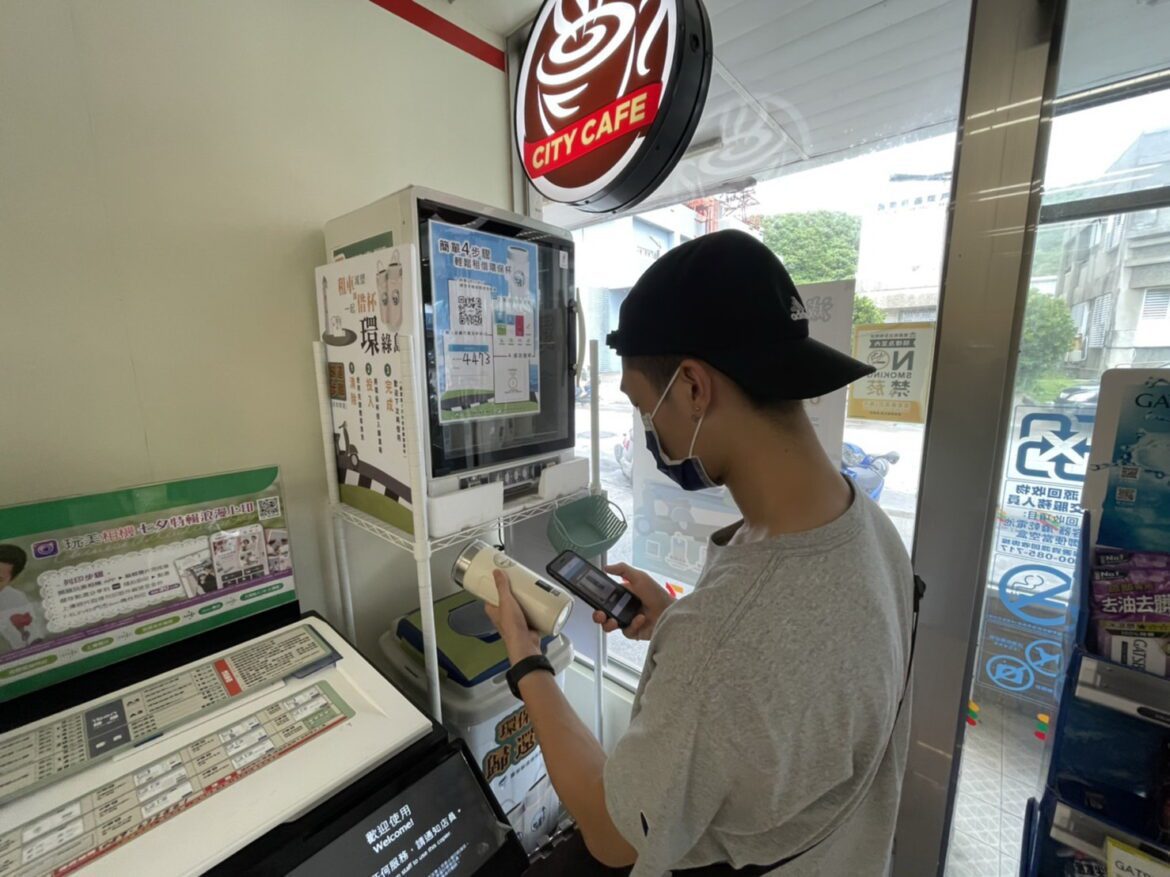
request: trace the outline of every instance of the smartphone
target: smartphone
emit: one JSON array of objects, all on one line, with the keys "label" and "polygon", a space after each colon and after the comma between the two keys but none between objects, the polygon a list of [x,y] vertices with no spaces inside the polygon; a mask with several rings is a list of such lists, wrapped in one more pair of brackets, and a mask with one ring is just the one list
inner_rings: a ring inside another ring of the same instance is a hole
[{"label": "smartphone", "polygon": [[621,628],[626,628],[643,609],[640,600],[624,587],[613,580],[606,573],[572,551],[565,551],[546,566],[549,575],[593,608],[601,611],[615,620]]}]

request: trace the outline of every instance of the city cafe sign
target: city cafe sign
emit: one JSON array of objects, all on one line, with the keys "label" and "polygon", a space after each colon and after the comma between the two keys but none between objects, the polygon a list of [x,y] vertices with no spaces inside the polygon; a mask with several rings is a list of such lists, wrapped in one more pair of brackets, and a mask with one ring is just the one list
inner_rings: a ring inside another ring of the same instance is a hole
[{"label": "city cafe sign", "polygon": [[650,195],[664,180],[685,152],[700,118],[709,85],[712,63],[711,27],[701,0],[547,0],[537,15],[519,74],[514,113],[516,140],[526,175],[543,197],[594,212],[616,211],[633,205]]}]

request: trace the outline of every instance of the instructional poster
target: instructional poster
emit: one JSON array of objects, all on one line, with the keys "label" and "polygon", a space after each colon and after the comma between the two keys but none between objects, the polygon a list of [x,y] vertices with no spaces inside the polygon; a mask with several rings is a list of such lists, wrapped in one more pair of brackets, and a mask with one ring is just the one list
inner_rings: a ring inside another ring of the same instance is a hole
[{"label": "instructional poster", "polygon": [[[414,279],[415,247],[401,246],[376,250],[319,267],[316,272],[319,320],[327,361],[333,449],[341,501],[407,532],[413,531],[406,409],[411,396],[409,373],[409,340],[414,320]],[[235,546],[225,546],[224,563],[231,563]]]},{"label": "instructional poster", "polygon": [[296,599],[278,469],[272,467],[0,509],[0,702],[165,644]]},{"label": "instructional poster", "polygon": [[523,241],[433,221],[429,223],[431,277],[440,423],[539,413],[540,409],[538,316],[540,296],[536,245]]}]

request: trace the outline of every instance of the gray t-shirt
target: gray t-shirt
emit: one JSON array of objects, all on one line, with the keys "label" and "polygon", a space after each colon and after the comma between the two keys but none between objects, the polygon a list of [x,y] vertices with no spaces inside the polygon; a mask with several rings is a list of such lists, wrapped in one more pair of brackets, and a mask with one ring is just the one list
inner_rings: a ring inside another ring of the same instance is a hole
[{"label": "gray t-shirt", "polygon": [[836,521],[815,530],[754,541],[732,539],[734,527],[713,537],[706,567],[695,589],[666,610],[657,622],[633,707],[630,727],[607,762],[604,778],[608,811],[620,832],[639,852],[632,877],[659,877],[670,870],[727,861],[736,866],[776,863],[829,838],[773,875],[885,875],[888,867],[909,738],[909,696],[891,738],[909,660],[913,581],[908,555],[894,526],[871,499],[857,491],[850,509]]}]

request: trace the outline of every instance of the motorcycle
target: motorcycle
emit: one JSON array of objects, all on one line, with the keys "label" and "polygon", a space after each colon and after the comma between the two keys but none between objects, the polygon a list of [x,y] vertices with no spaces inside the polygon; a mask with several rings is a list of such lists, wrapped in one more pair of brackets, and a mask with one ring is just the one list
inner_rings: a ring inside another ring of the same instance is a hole
[{"label": "motorcycle", "polygon": [[623,434],[621,440],[614,446],[613,451],[615,459],[623,475],[628,483],[632,484],[632,479],[633,457],[631,446],[630,434],[628,432]]},{"label": "motorcycle", "polygon": [[583,366],[576,384],[574,393],[576,404],[587,404],[591,402],[592,398],[592,385],[588,366]]},{"label": "motorcycle", "polygon": [[841,471],[872,499],[878,502],[884,489],[885,479],[891,466],[899,461],[900,455],[893,451],[878,455],[871,455],[855,444],[847,442],[842,446]]}]

